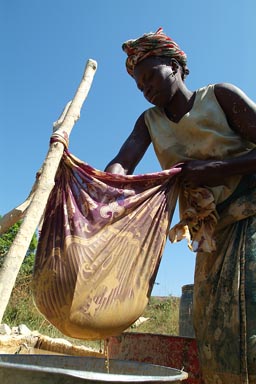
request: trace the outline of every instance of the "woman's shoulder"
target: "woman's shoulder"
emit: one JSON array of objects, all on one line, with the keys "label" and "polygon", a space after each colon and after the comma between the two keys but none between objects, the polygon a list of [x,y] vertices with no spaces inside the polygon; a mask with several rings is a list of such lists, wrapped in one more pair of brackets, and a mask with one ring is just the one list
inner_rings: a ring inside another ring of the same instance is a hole
[{"label": "woman's shoulder", "polygon": [[248,96],[246,94],[242,89],[235,85],[231,83],[218,83],[214,85],[214,91],[217,98],[226,98],[228,97],[243,100],[248,100]]},{"label": "woman's shoulder", "polygon": [[151,107],[147,109],[143,112],[144,118],[146,118],[150,116],[156,116],[160,117],[161,115],[165,115],[162,109],[156,106],[152,106],[154,107]]},{"label": "woman's shoulder", "polygon": [[216,98],[218,101],[222,99],[226,99],[233,96],[234,97],[238,97],[242,98],[246,97],[245,93],[238,87],[234,84],[228,83],[222,82],[224,83],[212,83],[197,89],[196,93],[198,98],[202,99],[210,97]]},{"label": "woman's shoulder", "polygon": [[255,109],[255,104],[245,93],[245,92],[235,85],[230,83],[218,83],[214,85],[214,92],[217,99],[221,105],[233,104],[236,103],[241,104],[239,103],[244,103],[249,105]]}]

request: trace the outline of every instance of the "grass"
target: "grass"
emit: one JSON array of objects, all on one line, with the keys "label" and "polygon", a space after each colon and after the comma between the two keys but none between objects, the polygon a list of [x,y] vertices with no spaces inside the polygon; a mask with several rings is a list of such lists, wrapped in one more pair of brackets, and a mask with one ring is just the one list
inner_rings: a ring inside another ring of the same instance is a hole
[{"label": "grass", "polygon": [[131,325],[131,331],[151,333],[178,335],[179,329],[179,306],[180,298],[170,296],[162,298],[151,297],[149,303],[142,316],[150,319],[143,323],[137,328]]}]

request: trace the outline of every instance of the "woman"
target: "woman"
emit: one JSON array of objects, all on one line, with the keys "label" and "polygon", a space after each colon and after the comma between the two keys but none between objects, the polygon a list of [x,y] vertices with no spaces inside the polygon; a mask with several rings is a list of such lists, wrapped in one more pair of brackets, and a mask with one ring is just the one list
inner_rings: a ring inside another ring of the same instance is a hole
[{"label": "woman", "polygon": [[193,249],[198,251],[196,263],[194,291],[194,326],[199,349],[201,367],[205,383],[235,384],[240,383],[256,383],[256,185],[254,175],[256,171],[256,105],[240,89],[230,84],[214,84],[192,92],[187,88],[184,81],[189,72],[186,65],[186,55],[172,39],[165,35],[161,28],[155,33],[146,34],[135,40],[130,40],[123,44],[123,50],[127,53],[126,68],[147,100],[155,106],[143,112],[138,119],[132,132],[124,143],[116,157],[106,167],[107,172],[123,174],[131,174],[152,141],[159,162],[164,170],[182,162],[179,201],[182,221],[187,220],[192,200],[194,206],[204,201],[206,195],[196,193],[199,186],[212,197],[215,209],[212,224],[207,225],[208,215],[199,232],[197,224],[190,226],[190,233],[192,237]]}]

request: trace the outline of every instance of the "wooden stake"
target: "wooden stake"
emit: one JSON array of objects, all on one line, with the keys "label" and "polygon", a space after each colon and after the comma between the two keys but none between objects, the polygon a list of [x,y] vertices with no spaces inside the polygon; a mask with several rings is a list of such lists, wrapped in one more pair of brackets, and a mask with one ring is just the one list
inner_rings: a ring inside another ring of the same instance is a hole
[{"label": "wooden stake", "polygon": [[[60,142],[55,142],[50,145],[48,153],[40,171],[40,175],[37,179],[27,200],[21,205],[5,215],[1,221],[1,227],[7,229],[22,217],[23,221],[2,266],[0,270],[0,323],[1,323],[5,310],[8,304],[15,281],[30,244],[32,237],[36,230],[42,216],[50,193],[54,185],[54,181],[57,170],[64,151],[64,145]],[[97,64],[94,60],[88,59],[81,82],[72,101],[68,103],[61,116],[54,125],[54,134],[68,139],[74,125],[80,116],[80,111],[90,89],[97,66]]]}]

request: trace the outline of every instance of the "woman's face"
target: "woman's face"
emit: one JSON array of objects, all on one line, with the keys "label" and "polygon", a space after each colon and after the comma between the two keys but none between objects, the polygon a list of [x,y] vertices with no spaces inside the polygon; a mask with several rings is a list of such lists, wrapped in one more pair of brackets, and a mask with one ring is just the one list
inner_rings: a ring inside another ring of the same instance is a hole
[{"label": "woman's face", "polygon": [[164,107],[168,106],[178,86],[177,81],[177,74],[173,71],[173,67],[171,59],[159,57],[150,57],[143,60],[137,64],[134,70],[134,78],[137,84],[138,89],[142,91],[146,99],[151,103],[159,107]]}]

